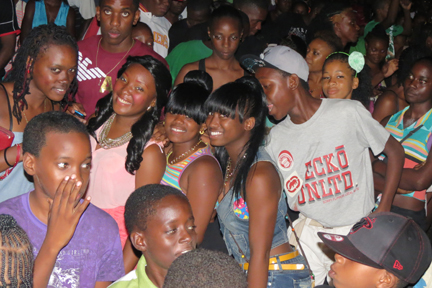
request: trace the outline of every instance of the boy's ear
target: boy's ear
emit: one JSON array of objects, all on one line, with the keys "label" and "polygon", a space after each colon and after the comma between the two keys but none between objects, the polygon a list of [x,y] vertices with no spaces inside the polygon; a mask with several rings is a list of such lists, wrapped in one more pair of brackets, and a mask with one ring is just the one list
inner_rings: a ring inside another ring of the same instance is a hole
[{"label": "boy's ear", "polygon": [[100,5],[96,6],[96,15],[97,21],[100,21],[100,6],[98,6]]},{"label": "boy's ear", "polygon": [[36,161],[36,157],[33,155],[27,152],[23,155],[23,165],[24,169],[30,176],[34,176],[36,173],[36,169],[35,165]]},{"label": "boy's ear", "polygon": [[293,90],[297,89],[300,83],[300,81],[299,77],[295,74],[292,74],[288,77],[287,78],[288,84],[287,84],[290,89]]},{"label": "boy's ear", "polygon": [[142,252],[146,251],[147,249],[147,245],[144,233],[141,231],[139,232],[132,232],[130,235],[130,239],[132,244],[135,248],[136,249]]},{"label": "boy's ear", "polygon": [[245,130],[249,131],[253,129],[255,125],[255,117],[251,117],[247,119],[246,119],[244,123]]},{"label": "boy's ear", "polygon": [[208,26],[207,31],[207,33],[209,37],[210,38],[211,38],[210,33],[210,28]]},{"label": "boy's ear", "polygon": [[137,11],[135,13],[134,17],[133,26],[135,26],[138,22],[140,19],[140,11],[138,8]]},{"label": "boy's ear", "polygon": [[378,282],[376,286],[378,288],[392,288],[396,287],[399,281],[397,277],[393,274],[383,269]]}]

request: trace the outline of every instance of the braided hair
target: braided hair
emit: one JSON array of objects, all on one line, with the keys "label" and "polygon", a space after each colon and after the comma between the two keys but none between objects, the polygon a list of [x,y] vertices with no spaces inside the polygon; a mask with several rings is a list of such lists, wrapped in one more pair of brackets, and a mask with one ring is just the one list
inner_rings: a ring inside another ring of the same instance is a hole
[{"label": "braided hair", "polygon": [[[125,64],[118,70],[117,79],[123,74],[131,64],[139,64],[148,70],[155,80],[156,92],[156,105],[144,113],[141,117],[131,128],[132,137],[127,147],[127,155],[125,165],[127,171],[132,175],[138,170],[143,159],[142,155],[146,144],[151,138],[154,128],[159,120],[161,112],[167,101],[167,96],[171,88],[172,78],[170,72],[164,64],[150,55],[143,56],[129,56]],[[91,119],[87,127],[90,134],[98,141],[95,131],[105,123],[114,112],[113,107],[112,91],[98,101],[96,106],[97,116]]]},{"label": "braided hair", "polygon": [[16,221],[11,215],[1,214],[0,217],[0,236],[1,240],[0,253],[1,260],[0,279],[1,286],[6,287],[31,288],[33,283],[33,261],[34,263],[33,249],[29,239],[25,231],[18,225]]},{"label": "braided hair", "polygon": [[[65,27],[56,25],[53,23],[46,25],[42,25],[32,29],[18,50],[16,57],[13,63],[11,71],[6,77],[5,81],[14,81],[13,96],[14,105],[12,113],[19,123],[22,119],[21,111],[29,107],[25,98],[27,94],[30,94],[29,89],[30,83],[33,77],[33,67],[39,56],[49,48],[49,45],[66,45],[71,47],[77,52],[75,53],[78,60],[78,47],[75,40],[67,31]],[[75,76],[69,88],[65,94],[63,101],[59,104],[64,105],[69,101],[72,101],[77,90],[78,84],[77,80]]]}]

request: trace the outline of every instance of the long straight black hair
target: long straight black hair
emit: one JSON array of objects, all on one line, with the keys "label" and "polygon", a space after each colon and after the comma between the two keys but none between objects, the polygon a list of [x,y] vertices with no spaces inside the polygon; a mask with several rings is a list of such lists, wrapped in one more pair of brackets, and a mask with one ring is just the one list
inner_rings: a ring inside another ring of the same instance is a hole
[{"label": "long straight black hair", "polygon": [[[159,120],[161,112],[167,101],[167,96],[171,88],[172,79],[169,71],[163,63],[151,56],[146,55],[144,56],[129,56],[126,62],[117,73],[117,79],[124,73],[131,64],[140,64],[150,72],[154,79],[156,90],[156,105],[145,112],[137,122],[131,126],[131,131],[133,136],[127,147],[127,155],[125,165],[126,170],[132,175],[138,170],[143,159],[142,156],[146,143],[150,140],[155,126]],[[89,121],[88,127],[89,133],[98,141],[95,131],[105,123],[114,112],[113,107],[112,91],[98,101],[96,106],[97,116]]]},{"label": "long straight black hair", "polygon": [[[237,174],[233,184],[234,194],[235,198],[241,196],[246,200],[246,181],[252,164],[255,159],[259,148],[263,143],[266,132],[265,123],[268,112],[265,95],[259,82],[256,78],[249,76],[245,76],[233,82],[225,84],[213,92],[206,101],[204,109],[207,113],[220,113],[234,119],[237,112],[241,123],[251,117],[255,117],[255,125],[251,132],[251,136],[249,140],[243,148],[241,155],[242,155],[234,168]],[[225,176],[227,164],[229,157],[227,150],[223,147],[215,147],[215,155],[221,165],[224,176]]]}]

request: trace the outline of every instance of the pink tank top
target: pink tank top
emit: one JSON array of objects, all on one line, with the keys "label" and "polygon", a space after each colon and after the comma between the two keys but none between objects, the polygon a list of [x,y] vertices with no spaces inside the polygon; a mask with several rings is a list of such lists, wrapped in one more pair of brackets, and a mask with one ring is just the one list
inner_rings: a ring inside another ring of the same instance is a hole
[{"label": "pink tank top", "polygon": [[[129,141],[121,146],[109,149],[100,148],[96,151],[97,141],[92,137],[90,137],[92,149],[92,165],[89,184],[87,191],[87,195],[92,197],[91,203],[105,211],[113,217],[118,224],[122,246],[124,245],[128,235],[125,227],[124,218],[124,208],[126,201],[130,195],[135,189],[135,176],[128,173],[125,168],[125,161],[127,154],[126,149]],[[144,149],[154,144],[158,145],[163,153],[163,145],[152,140],[149,140]],[[98,136],[101,127],[95,132]]]}]

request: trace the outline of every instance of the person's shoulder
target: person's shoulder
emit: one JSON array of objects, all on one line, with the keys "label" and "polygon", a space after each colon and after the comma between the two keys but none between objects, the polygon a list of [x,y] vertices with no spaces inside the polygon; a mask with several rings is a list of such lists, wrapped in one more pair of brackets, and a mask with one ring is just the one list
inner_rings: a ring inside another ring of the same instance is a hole
[{"label": "person's shoulder", "polygon": [[104,227],[104,230],[109,230],[118,232],[118,227],[116,221],[106,212],[92,204],[89,204],[88,208],[86,210],[83,215],[84,215],[83,220],[86,221],[86,225],[92,226],[93,227]]},{"label": "person's shoulder", "polygon": [[[327,109],[346,109],[344,110],[351,109],[356,109],[359,107],[364,107],[359,101],[347,99],[323,99],[324,108]],[[342,112],[346,112],[343,110],[339,111]]]},{"label": "person's shoulder", "polygon": [[178,21],[173,24],[172,25],[170,29],[170,33],[175,32],[183,31],[184,29],[185,33],[188,28],[187,21],[187,19],[183,19],[179,21]]},{"label": "person's shoulder", "polygon": [[1,203],[0,204],[0,214],[8,214],[14,217],[21,226],[20,221],[28,217],[27,210],[24,206],[26,196],[28,199],[28,193],[26,193],[10,199],[9,199]]}]

